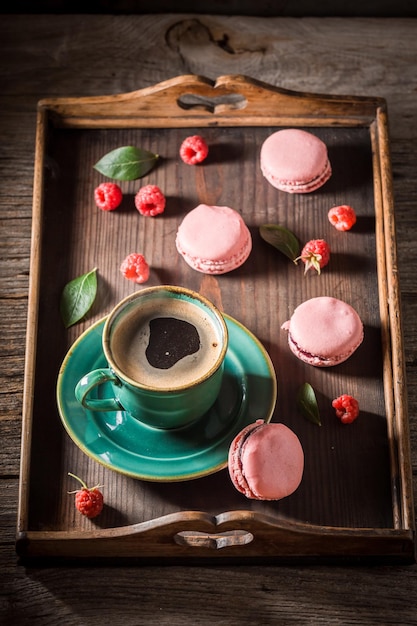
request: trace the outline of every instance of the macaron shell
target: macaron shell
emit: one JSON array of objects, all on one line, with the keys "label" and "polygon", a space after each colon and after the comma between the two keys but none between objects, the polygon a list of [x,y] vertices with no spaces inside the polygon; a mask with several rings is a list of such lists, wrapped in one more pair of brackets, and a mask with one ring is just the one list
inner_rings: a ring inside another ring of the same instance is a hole
[{"label": "macaron shell", "polygon": [[178,251],[190,266],[199,271],[212,274],[221,274],[235,269],[244,263],[252,250],[252,240],[250,232],[240,214],[231,207],[200,204],[186,215],[179,227],[177,232],[176,245]]},{"label": "macaron shell", "polygon": [[297,489],[301,482],[304,469],[304,453],[297,435],[284,424],[276,423],[265,424],[259,422],[245,429],[231,446],[229,460],[229,471],[233,482],[237,489],[248,498],[262,500],[278,500],[290,495]]},{"label": "macaron shell", "polygon": [[261,148],[260,163],[263,174],[271,184],[277,188],[290,193],[305,193],[313,191],[321,186],[330,178],[332,171],[328,156],[327,148],[323,141],[311,133],[298,129],[284,129],[274,133],[265,140]]},{"label": "macaron shell", "polygon": [[322,366],[331,366],[342,362],[351,356],[363,341],[363,324],[358,314],[350,305],[343,301],[332,297],[322,296],[307,300],[296,308],[290,320],[283,324],[282,328],[289,331],[288,341],[291,349],[297,357],[313,365]]}]

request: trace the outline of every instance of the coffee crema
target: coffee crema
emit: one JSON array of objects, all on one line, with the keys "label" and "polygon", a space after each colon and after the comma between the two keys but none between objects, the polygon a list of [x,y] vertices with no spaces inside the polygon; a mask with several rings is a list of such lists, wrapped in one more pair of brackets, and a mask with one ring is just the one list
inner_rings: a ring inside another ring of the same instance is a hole
[{"label": "coffee crema", "polygon": [[113,359],[119,370],[130,379],[143,386],[165,389],[187,385],[201,378],[216,365],[222,351],[221,331],[216,322],[210,318],[210,314],[189,301],[185,300],[154,298],[146,302],[139,308],[131,310],[127,309],[118,320],[111,337],[111,350]]}]

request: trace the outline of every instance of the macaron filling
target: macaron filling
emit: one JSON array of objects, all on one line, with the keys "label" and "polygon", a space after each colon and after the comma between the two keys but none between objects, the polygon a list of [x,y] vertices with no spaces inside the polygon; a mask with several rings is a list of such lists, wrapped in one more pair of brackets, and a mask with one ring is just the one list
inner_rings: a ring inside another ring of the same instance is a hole
[{"label": "macaron filling", "polygon": [[253,497],[253,493],[245,477],[242,464],[242,454],[245,443],[253,433],[264,425],[263,420],[258,420],[255,425],[247,428],[241,433],[240,439],[236,442],[236,446],[233,452],[233,458],[237,471],[233,471],[233,481],[240,492],[245,494],[248,497]]},{"label": "macaron filling", "polygon": [[217,274],[232,270],[243,264],[247,260],[252,248],[252,241],[249,237],[239,251],[227,259],[222,259],[212,260],[191,255],[184,250],[181,246],[181,242],[177,241],[177,249],[182,255],[185,261],[194,269],[210,274]]},{"label": "macaron filling", "polygon": [[287,339],[288,340],[290,347],[294,354],[299,358],[310,364],[323,367],[335,365],[341,363],[349,358],[360,344],[360,343],[344,354],[342,354],[335,356],[329,356],[313,354],[301,348],[294,340],[290,332]]},{"label": "macaron filling", "polygon": [[309,181],[306,182],[300,181],[278,180],[273,174],[265,174],[265,177],[275,186],[281,190],[290,193],[307,193],[315,190],[322,186],[331,177],[332,171],[330,163],[328,159],[322,173],[318,175]]}]

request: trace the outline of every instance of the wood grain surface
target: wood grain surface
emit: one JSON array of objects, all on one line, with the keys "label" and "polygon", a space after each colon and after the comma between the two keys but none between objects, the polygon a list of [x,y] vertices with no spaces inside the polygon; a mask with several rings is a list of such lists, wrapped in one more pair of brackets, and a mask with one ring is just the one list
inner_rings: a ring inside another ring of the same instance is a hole
[{"label": "wood grain surface", "polygon": [[[37,101],[44,97],[91,96],[129,92],[183,74],[200,74],[213,79],[223,74],[245,74],[283,88],[320,93],[377,96],[385,98],[388,104],[404,332],[413,473],[416,479],[417,459],[416,279],[417,255],[415,246],[417,185],[415,164],[417,67],[416,21],[412,19],[260,18],[222,16],[165,14],[141,16],[4,16],[0,22],[1,74],[0,112],[1,146],[0,173],[1,318],[0,473],[0,619],[3,624],[177,624],[416,624],[417,566],[346,567],[342,562],[330,568],[313,566],[201,567],[59,567],[24,567],[18,563],[14,549],[20,455],[22,392],[24,371],[35,134]],[[44,432],[45,460],[47,466],[49,438]]]}]

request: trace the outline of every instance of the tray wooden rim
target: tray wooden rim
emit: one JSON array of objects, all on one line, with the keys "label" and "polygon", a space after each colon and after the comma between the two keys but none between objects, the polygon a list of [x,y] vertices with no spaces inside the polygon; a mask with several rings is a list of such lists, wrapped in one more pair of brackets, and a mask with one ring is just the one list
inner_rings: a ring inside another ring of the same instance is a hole
[{"label": "tray wooden rim", "polygon": [[[30,454],[32,434],[32,401],[34,389],[40,276],[41,270],[41,233],[43,217],[45,144],[49,125],[68,128],[156,128],[201,127],[213,125],[232,126],[303,126],[368,127],[372,144],[376,217],[378,283],[383,340],[385,400],[390,417],[388,421],[393,489],[393,506],[394,528],[369,530],[320,527],[291,522],[288,527],[244,511],[222,514],[236,525],[256,522],[257,534],[269,538],[272,527],[275,535],[282,533],[287,537],[294,534],[329,536],[337,541],[331,548],[347,556],[371,555],[357,539],[376,540],[369,550],[377,555],[381,538],[387,539],[386,555],[413,560],[415,533],[403,342],[402,337],[400,292],[399,284],[386,100],[376,97],[336,96],[288,91],[241,75],[224,75],[213,81],[202,76],[184,75],[129,93],[94,97],[52,98],[41,100],[38,105],[33,200],[32,240],[24,388],[20,481],[17,532],[17,552],[23,556],[35,556],[52,543],[56,554],[64,556],[69,542],[74,550],[74,541],[84,545],[88,533],[79,534],[65,531],[47,533],[28,531],[28,502],[30,486]],[[100,530],[92,534],[92,556],[100,556],[101,540],[113,542],[109,553],[115,554],[126,536],[135,537],[140,555],[147,556],[146,537],[153,528],[160,539],[161,518],[121,529]],[[185,547],[179,549],[184,556],[210,555],[209,538],[218,533],[217,521],[208,521],[202,512],[202,532],[208,536],[191,554]],[[190,108],[179,105],[179,99],[185,93],[197,94],[197,103]],[[196,521],[191,512],[184,511],[179,514],[183,528],[187,520]],[[243,95],[244,103],[233,98],[236,94]],[[162,528],[171,521],[163,517]],[[253,556],[264,554],[255,550]],[[173,115],[173,102],[177,104]]]}]

